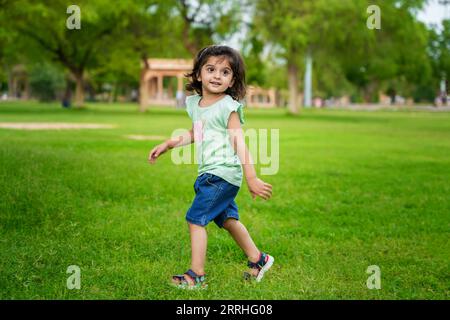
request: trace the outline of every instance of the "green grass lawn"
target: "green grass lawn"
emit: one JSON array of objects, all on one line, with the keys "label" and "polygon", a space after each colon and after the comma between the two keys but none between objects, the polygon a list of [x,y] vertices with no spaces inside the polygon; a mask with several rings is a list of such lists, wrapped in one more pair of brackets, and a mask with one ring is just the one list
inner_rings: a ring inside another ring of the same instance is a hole
[{"label": "green grass lawn", "polygon": [[[153,108],[144,114],[138,114],[136,105],[116,104],[90,104],[87,110],[64,110],[57,104],[17,103],[0,103],[0,122],[67,122],[116,124],[114,129],[24,131],[0,128],[0,299],[449,299],[450,163],[450,113],[436,113],[397,111],[359,112],[320,110],[307,110],[299,117],[287,116],[283,110],[245,110],[246,128],[280,128],[280,167],[277,175],[260,177],[273,185],[273,197],[270,201],[252,200],[244,182],[237,199],[241,217],[259,247],[276,258],[275,265],[260,284],[242,281],[242,272],[246,270],[246,258],[227,233],[212,224],[208,227],[208,249],[207,266],[209,289],[200,292],[178,290],[169,285],[170,275],[188,270],[190,259],[189,235],[184,216],[194,196],[193,184],[196,177],[196,165],[175,165],[167,153],[152,167],[147,162],[148,151],[160,141],[134,141],[123,137],[132,134],[169,136],[176,128],[190,128],[190,121],[184,110]],[[75,264],[81,268],[81,290],[70,290],[66,287],[67,267]],[[381,268],[381,290],[369,290],[366,285],[370,264]]]}]

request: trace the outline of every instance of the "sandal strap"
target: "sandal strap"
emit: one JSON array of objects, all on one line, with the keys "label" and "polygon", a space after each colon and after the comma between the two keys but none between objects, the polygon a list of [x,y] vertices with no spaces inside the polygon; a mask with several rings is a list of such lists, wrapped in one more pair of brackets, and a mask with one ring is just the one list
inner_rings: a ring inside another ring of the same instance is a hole
[{"label": "sandal strap", "polygon": [[254,263],[250,261],[248,261],[247,266],[251,268],[260,270],[265,264],[266,256],[266,254],[262,252],[260,253],[260,257],[258,261],[259,262]]},{"label": "sandal strap", "polygon": [[193,279],[194,279],[195,284],[197,284],[205,281],[206,274],[202,275],[199,275],[195,273],[192,269],[187,270],[189,271],[184,272]]},{"label": "sandal strap", "polygon": [[177,280],[181,282],[182,282],[186,281],[185,277],[183,276],[185,275],[173,275],[172,278]]}]

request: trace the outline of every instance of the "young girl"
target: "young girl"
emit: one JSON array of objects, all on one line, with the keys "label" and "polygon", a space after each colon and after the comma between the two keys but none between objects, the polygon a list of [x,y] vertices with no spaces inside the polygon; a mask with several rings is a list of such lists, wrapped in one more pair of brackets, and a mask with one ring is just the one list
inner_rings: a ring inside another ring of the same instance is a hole
[{"label": "young girl", "polygon": [[186,98],[186,109],[193,123],[192,130],[176,139],[170,139],[152,149],[149,155],[149,162],[153,164],[158,157],[168,150],[195,142],[199,165],[198,176],[194,184],[195,198],[186,215],[190,233],[191,245],[191,268],[182,275],[172,276],[172,283],[181,288],[206,288],[206,277],[204,268],[206,256],[207,242],[206,225],[213,220],[218,227],[226,229],[248,257],[249,272],[243,273],[246,279],[253,278],[260,282],[265,272],[270,269],[274,261],[273,257],[261,251],[257,248],[244,225],[239,221],[238,208],[234,200],[242,183],[242,168],[253,200],[258,196],[266,200],[272,196],[272,186],[257,177],[250,154],[245,144],[241,126],[244,122],[241,100],[245,97],[245,73],[243,61],[239,53],[230,47],[213,45],[202,49],[196,56],[192,72],[186,76],[190,79],[185,89],[198,93]]}]

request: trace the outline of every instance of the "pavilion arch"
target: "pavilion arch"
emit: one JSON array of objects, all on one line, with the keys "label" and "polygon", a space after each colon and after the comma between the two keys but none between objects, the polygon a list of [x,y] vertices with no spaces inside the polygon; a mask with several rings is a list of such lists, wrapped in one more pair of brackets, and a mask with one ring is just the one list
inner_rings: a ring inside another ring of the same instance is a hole
[{"label": "pavilion arch", "polygon": [[[184,96],[186,96],[184,85],[185,74],[189,73],[192,69],[193,65],[193,60],[177,59],[148,59],[148,69],[143,70],[144,74],[142,80],[145,83],[141,84],[141,90],[146,90],[142,96],[144,101],[141,101],[141,108],[145,108],[149,105],[176,106],[176,92],[178,91],[183,92]],[[164,88],[164,78],[177,78],[176,91],[170,86]]]},{"label": "pavilion arch", "polygon": [[255,86],[248,86],[246,97],[246,103],[249,107],[264,108],[275,108],[277,103],[276,98],[277,100],[277,93],[275,88],[266,89]]},{"label": "pavilion arch", "polygon": [[[177,91],[183,93],[183,97],[189,94],[185,89],[185,75],[192,71],[193,64],[193,60],[183,59],[147,59],[148,67],[142,70],[141,81],[141,86],[140,90],[142,91],[140,99],[141,111],[145,111],[146,107],[150,105],[167,106],[177,106],[176,95]],[[266,89],[254,86],[249,86],[247,92],[246,103],[249,107],[266,108],[272,108],[276,107],[277,92],[275,88]],[[176,87],[175,91],[171,86],[164,86],[164,80],[171,77],[176,78]]]},{"label": "pavilion arch", "polygon": [[13,66],[9,71],[8,89],[9,89],[8,95],[10,99],[20,99],[25,100],[29,99],[30,95],[29,75],[26,66],[21,64]]}]

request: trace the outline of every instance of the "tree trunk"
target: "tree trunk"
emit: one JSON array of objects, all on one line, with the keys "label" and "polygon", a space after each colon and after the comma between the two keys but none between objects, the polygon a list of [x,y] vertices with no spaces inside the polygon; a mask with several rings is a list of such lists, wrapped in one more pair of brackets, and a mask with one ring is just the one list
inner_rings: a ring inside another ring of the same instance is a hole
[{"label": "tree trunk", "polygon": [[188,16],[189,6],[191,5],[187,4],[187,1],[186,1],[182,1],[180,2],[181,6],[181,15],[183,19],[183,23],[182,36],[183,45],[191,54],[191,55],[195,57],[199,50],[200,50],[199,45],[195,40],[197,40],[190,37],[190,31],[194,22],[193,18]]},{"label": "tree trunk", "polygon": [[199,49],[194,42],[195,41],[191,41],[189,35],[190,25],[186,23],[185,23],[183,27],[183,45],[191,54],[191,55],[195,57],[199,50]]},{"label": "tree trunk", "polygon": [[140,77],[139,99],[139,105],[140,103],[139,110],[141,112],[145,112],[148,104],[149,97],[148,86],[148,82],[146,79],[146,74],[148,70],[150,67],[147,59],[147,55],[143,54],[142,56],[143,66]]},{"label": "tree trunk", "polygon": [[13,73],[12,68],[8,68],[8,99],[12,99],[15,95],[14,88],[14,77]]},{"label": "tree trunk", "polygon": [[148,83],[146,79],[145,80],[145,75],[147,70],[144,68],[141,72],[140,82],[139,95],[139,104],[140,102],[139,111],[141,112],[145,112],[147,107],[149,98],[148,89]]},{"label": "tree trunk", "polygon": [[115,94],[115,84],[112,84],[109,92],[108,99],[108,103],[110,103],[110,104],[114,102]]},{"label": "tree trunk", "polygon": [[143,74],[145,74],[145,71],[142,71],[142,73],[140,81],[139,96],[139,100],[140,104],[139,109],[140,112],[145,112],[147,108],[149,101],[148,103],[149,98],[148,89],[148,83],[145,79]]},{"label": "tree trunk", "polygon": [[83,75],[83,71],[79,72],[75,72],[74,75],[76,84],[75,97],[75,101],[74,103],[75,107],[79,108],[83,107],[84,103],[84,86]]},{"label": "tree trunk", "polygon": [[26,75],[24,79],[24,89],[23,98],[24,100],[28,100],[30,97],[30,87],[28,77],[28,75]]},{"label": "tree trunk", "polygon": [[377,92],[378,86],[376,81],[372,81],[364,88],[363,95],[364,103],[372,103],[373,101],[374,94]]},{"label": "tree trunk", "polygon": [[289,113],[294,114],[298,114],[299,112],[298,99],[298,68],[295,62],[290,61],[289,63],[288,61],[288,69],[289,91]]}]

